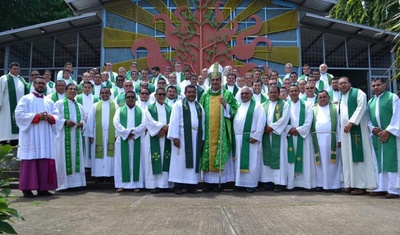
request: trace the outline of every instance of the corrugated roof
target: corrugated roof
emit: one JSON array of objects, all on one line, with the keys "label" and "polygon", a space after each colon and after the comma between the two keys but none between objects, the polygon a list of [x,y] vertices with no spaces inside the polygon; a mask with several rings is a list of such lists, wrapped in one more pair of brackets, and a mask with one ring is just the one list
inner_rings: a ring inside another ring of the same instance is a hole
[{"label": "corrugated roof", "polygon": [[[282,0],[291,3],[298,5],[300,10],[317,13],[318,14],[327,15],[329,11],[337,2],[337,0]],[[90,12],[94,9],[100,9],[102,4],[111,0],[64,0],[76,14],[80,14],[86,12]],[[134,2],[137,2],[141,0],[131,0]]]},{"label": "corrugated roof", "polygon": [[327,15],[330,10],[337,4],[337,0],[287,0],[285,1],[294,3],[299,6],[299,10],[316,13],[316,14]]},{"label": "corrugated roof", "polygon": [[386,31],[382,29],[367,26],[358,24],[350,23],[345,21],[334,19],[327,17],[311,13],[305,13],[301,18],[300,22],[302,27],[306,27],[311,29],[320,30],[340,35],[345,36],[367,40],[373,41],[379,43],[394,43],[397,34],[394,32]]},{"label": "corrugated roof", "polygon": [[77,16],[62,19],[48,22],[34,25],[20,28],[13,30],[11,30],[0,32],[0,44],[14,41],[19,40],[23,40],[29,38],[40,36],[44,34],[51,34],[71,29],[79,28],[80,27],[98,24],[102,22],[101,18],[94,12],[90,12],[92,13],[87,13]]}]

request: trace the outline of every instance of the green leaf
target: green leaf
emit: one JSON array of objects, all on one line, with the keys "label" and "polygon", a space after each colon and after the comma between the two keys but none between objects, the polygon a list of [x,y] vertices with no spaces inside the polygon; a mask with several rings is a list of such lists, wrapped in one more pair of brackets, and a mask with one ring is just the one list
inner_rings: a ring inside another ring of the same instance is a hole
[{"label": "green leaf", "polygon": [[14,229],[10,224],[6,222],[0,221],[0,232],[2,232],[10,234],[17,234],[17,233]]}]

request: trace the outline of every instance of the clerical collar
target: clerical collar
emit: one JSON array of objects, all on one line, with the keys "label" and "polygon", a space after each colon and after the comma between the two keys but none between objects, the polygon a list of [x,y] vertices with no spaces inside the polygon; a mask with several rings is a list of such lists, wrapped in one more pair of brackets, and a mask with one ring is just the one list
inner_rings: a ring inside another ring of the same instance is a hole
[{"label": "clerical collar", "polygon": [[32,92],[32,93],[35,97],[39,98],[43,98],[44,96],[44,94],[43,93],[39,93],[35,91]]},{"label": "clerical collar", "polygon": [[216,91],[215,91],[211,89],[211,93],[219,93],[220,91],[220,89]]},{"label": "clerical collar", "polygon": [[74,103],[75,103],[75,100],[73,98],[72,100],[68,98],[68,100]]},{"label": "clerical collar", "polygon": [[92,93],[87,94],[83,93],[83,94],[88,97],[93,94],[90,94]]}]

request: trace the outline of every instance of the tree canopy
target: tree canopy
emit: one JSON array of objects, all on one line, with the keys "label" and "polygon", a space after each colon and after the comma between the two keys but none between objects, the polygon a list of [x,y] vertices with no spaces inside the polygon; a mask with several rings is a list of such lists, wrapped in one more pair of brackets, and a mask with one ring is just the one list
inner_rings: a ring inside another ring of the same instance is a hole
[{"label": "tree canopy", "polygon": [[387,28],[393,25],[393,22],[389,22],[397,12],[399,12],[399,0],[339,0],[337,4],[332,9],[330,12],[330,17],[347,21],[349,22],[361,24],[374,27],[383,28]]},{"label": "tree canopy", "polygon": [[73,16],[73,12],[63,0],[2,0],[0,6],[1,17],[0,24],[0,31],[4,31],[18,28],[36,24],[41,23]]}]

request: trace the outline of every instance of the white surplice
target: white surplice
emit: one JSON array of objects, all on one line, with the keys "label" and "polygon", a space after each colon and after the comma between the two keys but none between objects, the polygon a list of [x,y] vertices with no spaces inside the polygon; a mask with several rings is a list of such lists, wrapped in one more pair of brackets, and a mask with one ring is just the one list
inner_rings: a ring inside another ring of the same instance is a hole
[{"label": "white surplice", "polygon": [[[19,137],[18,133],[12,134],[11,121],[10,100],[8,87],[7,76],[9,75],[4,75],[0,77],[0,119],[3,125],[2,125],[0,133],[0,141],[13,140],[17,140]],[[24,84],[19,80],[19,78],[11,74],[10,75],[12,76],[14,83],[16,94],[16,105],[20,99],[24,96],[25,88]]]},{"label": "white surplice", "polygon": [[235,186],[244,187],[257,187],[260,176],[261,170],[261,145],[262,137],[264,130],[266,120],[266,116],[262,106],[258,103],[256,103],[253,111],[250,134],[250,138],[256,139],[258,141],[255,143],[249,143],[249,167],[248,172],[241,172],[240,167],[240,162],[242,157],[241,153],[243,137],[243,131],[249,106],[250,106],[250,101],[241,104],[234,118],[233,124],[235,136],[236,152],[235,165],[236,177],[235,182]]},{"label": "white surplice", "polygon": [[[299,187],[303,188],[308,189],[314,188],[316,183],[315,172],[315,167],[314,154],[312,148],[312,139],[310,129],[312,124],[313,116],[312,110],[310,106],[305,105],[304,115],[305,119],[303,125],[299,126],[300,118],[301,100],[299,100],[295,103],[291,101],[289,107],[290,117],[290,124],[286,127],[287,133],[293,126],[297,130],[299,134],[303,139],[303,169],[301,173],[295,173],[295,163],[288,163],[288,183],[287,188],[292,189],[295,187]],[[298,136],[293,136],[293,142],[294,152],[297,153],[297,146]],[[297,155],[294,156],[297,158]]]},{"label": "white surplice", "polygon": [[[332,123],[329,105],[324,106],[317,106],[313,109],[318,109],[317,116],[315,119],[315,126],[318,143],[320,154],[320,165],[316,165],[316,187],[321,187],[325,190],[339,189],[342,187],[341,176],[341,164],[342,166],[341,153],[340,148],[336,148],[336,163],[331,163],[331,132],[332,131],[331,121]],[[336,144],[341,141],[340,128],[340,120],[339,115],[340,114],[336,113],[337,120],[336,135]]]},{"label": "white surplice", "polygon": [[[385,172],[382,170],[379,174],[378,165],[375,149],[372,148],[375,173],[377,180],[378,187],[375,191],[379,192],[383,192],[385,191],[389,193],[394,194],[400,195],[400,117],[400,101],[398,95],[393,95],[393,100],[392,104],[387,104],[393,106],[393,114],[391,118],[390,124],[384,129],[386,130],[396,137],[397,155],[397,168],[398,172]],[[378,128],[382,129],[380,122],[380,114],[379,110],[380,100],[381,96],[378,96],[376,102],[376,108],[373,112],[375,115],[378,124]],[[372,137],[372,130],[374,127],[370,121],[369,123],[369,127]],[[384,158],[383,155],[383,151],[381,151],[381,158],[381,162]],[[380,165],[383,166],[383,163]]]},{"label": "white surplice", "polygon": [[[81,128],[76,128],[76,126],[70,128],[71,146],[67,146],[71,148],[72,175],[67,175],[66,163],[65,134],[65,128],[64,124],[66,120],[64,116],[64,100],[60,100],[55,103],[56,111],[55,109],[55,114],[58,118],[56,123],[57,133],[55,140],[56,146],[56,165],[58,185],[58,190],[70,188],[86,186],[86,182],[84,166],[83,153],[83,144],[82,135],[79,135],[79,139],[78,139],[80,146],[79,156],[76,156],[76,149],[77,145],[76,136],[76,131],[81,132]],[[72,101],[68,99],[68,105],[70,116],[69,120],[70,120],[76,123],[77,121],[77,114],[75,104],[76,101]],[[84,115],[82,107],[79,103],[78,105],[81,115],[81,121],[83,121]],[[76,168],[76,157],[80,157],[79,158],[80,163],[78,171]]]},{"label": "white surplice", "polygon": [[[267,119],[266,124],[272,128],[274,134],[280,135],[280,169],[273,169],[269,166],[264,165],[262,160],[261,167],[261,172],[260,181],[265,183],[269,182],[273,182],[274,184],[281,185],[287,185],[288,170],[287,151],[288,148],[287,143],[287,139],[285,129],[288,123],[290,117],[288,104],[285,101],[284,105],[282,115],[276,122],[273,122],[276,104],[277,104],[277,101],[270,101]],[[270,141],[272,141],[272,135],[268,135],[268,137],[262,137],[265,138],[270,138]]]},{"label": "white surplice", "polygon": [[[357,103],[357,107],[352,116],[348,117],[348,101],[350,90],[347,93],[342,95],[342,99],[340,103],[340,118],[341,130],[342,152],[344,187],[347,188],[354,188],[369,189],[377,187],[376,179],[374,174],[373,161],[371,151],[372,151],[371,140],[369,134],[368,125],[367,102],[365,93],[360,90],[358,90],[357,100],[350,101]],[[351,138],[350,133],[345,133],[344,128],[348,121],[356,125],[360,125],[362,138],[358,143],[363,145],[364,162],[353,162],[352,157]]]},{"label": "white surplice", "polygon": [[[143,144],[144,136],[146,128],[145,123],[145,117],[142,109],[142,114],[141,123],[135,127],[136,120],[135,119],[135,109],[140,107],[134,106],[131,110],[127,105],[127,128],[123,127],[120,121],[120,108],[116,111],[113,122],[117,133],[117,139],[115,143],[115,156],[114,179],[115,187],[118,188],[130,189],[143,188],[144,186],[144,149],[145,145]],[[123,182],[122,174],[121,159],[121,141],[126,140],[131,132],[134,134],[134,138],[128,140],[129,150],[130,182]],[[137,138],[141,138],[140,164],[139,181],[133,181],[133,169],[134,139],[136,140]]]},{"label": "white surplice", "polygon": [[19,128],[20,133],[18,153],[18,158],[22,160],[41,159],[54,159],[55,148],[54,143],[54,137],[56,133],[55,125],[51,124],[47,121],[42,120],[34,124],[32,122],[36,115],[43,112],[47,112],[50,116],[54,114],[54,102],[45,96],[42,98],[37,97],[31,93],[22,97],[18,103],[15,112],[16,121]]},{"label": "white surplice", "polygon": [[[108,131],[111,125],[114,125],[113,121],[110,117],[111,106],[114,106],[116,111],[118,109],[117,105],[113,102],[107,101],[102,101],[101,115],[102,117],[102,133],[101,131],[103,142],[103,158],[96,158],[96,140],[99,136],[96,136],[96,121],[97,117],[96,114],[96,108],[99,103],[93,104],[90,110],[87,121],[84,136],[94,138],[94,140],[91,146],[91,176],[98,177],[107,177],[114,176],[114,163],[115,161],[114,156],[107,156],[108,136]],[[112,118],[115,116],[112,114]],[[115,136],[115,133],[112,135]]]},{"label": "white surplice", "polygon": [[[146,122],[145,123],[148,131],[145,137],[144,136],[146,145],[145,150],[146,150],[145,157],[145,186],[147,189],[162,188],[171,188],[173,183],[169,183],[169,173],[164,171],[161,172],[161,174],[153,174],[152,168],[151,149],[151,144],[150,137],[156,136],[160,131],[167,123],[167,117],[164,103],[163,106],[157,102],[155,102],[157,109],[158,121],[154,120],[147,108],[145,111]],[[161,165],[163,168],[164,162],[164,154],[166,134],[163,137],[159,138],[160,152]]]},{"label": "white surplice", "polygon": [[172,142],[171,160],[170,164],[169,181],[174,183],[197,184],[200,178],[200,174],[195,172],[196,166],[196,160],[195,155],[197,148],[197,134],[199,125],[199,121],[203,122],[202,123],[203,135],[202,140],[204,140],[205,114],[202,107],[202,120],[200,120],[199,120],[196,108],[194,102],[187,102],[190,109],[192,130],[191,129],[192,137],[192,149],[194,154],[193,159],[193,168],[186,168],[185,142],[183,114],[182,100],[178,100],[173,106],[172,109],[170,122],[170,126],[167,137],[173,141],[173,139],[180,139],[180,148],[175,147]]},{"label": "white surplice", "polygon": [[[94,95],[91,94],[87,95],[83,93],[81,94],[82,98],[82,104],[83,110],[85,115],[84,116],[85,125],[84,126],[84,133],[86,132],[87,126],[87,122],[88,116],[93,104],[94,104]],[[84,160],[85,168],[91,168],[92,163],[91,162],[91,144],[89,140],[89,137],[85,136],[84,137],[84,147],[83,145]]]}]

